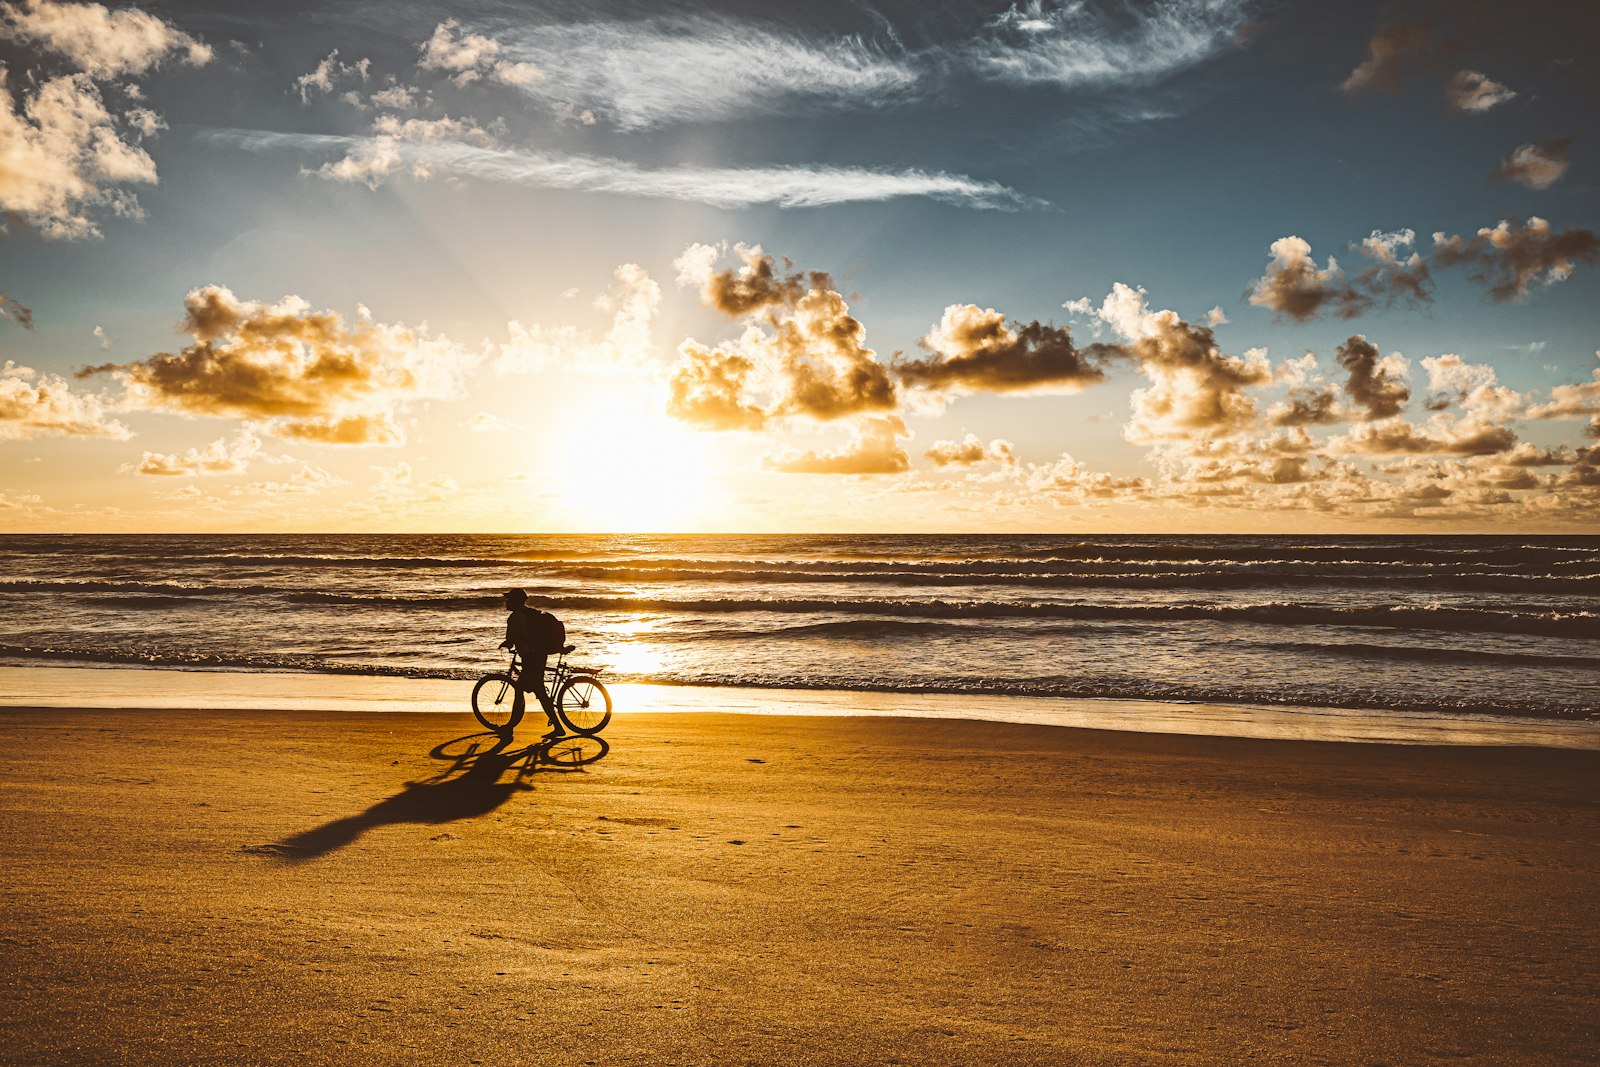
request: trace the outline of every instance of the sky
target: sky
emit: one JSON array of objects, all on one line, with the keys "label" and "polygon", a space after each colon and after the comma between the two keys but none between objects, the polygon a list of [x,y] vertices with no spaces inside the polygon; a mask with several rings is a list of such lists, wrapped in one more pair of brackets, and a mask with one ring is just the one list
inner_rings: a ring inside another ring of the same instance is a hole
[{"label": "sky", "polygon": [[1594,128],[1600,10],[1582,3],[1317,3],[1286,0],[1088,0],[1011,3],[70,3],[0,0],[0,531],[971,532],[1590,533],[1600,512],[1600,140]]}]

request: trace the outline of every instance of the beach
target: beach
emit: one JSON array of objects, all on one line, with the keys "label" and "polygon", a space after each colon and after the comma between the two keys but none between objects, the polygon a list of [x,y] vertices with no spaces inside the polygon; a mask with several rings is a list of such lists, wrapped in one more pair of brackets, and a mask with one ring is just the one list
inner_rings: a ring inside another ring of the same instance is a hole
[{"label": "beach", "polygon": [[0,833],[7,921],[0,947],[5,1062],[124,1063],[1572,1063],[1589,1061],[1600,1037],[1593,1011],[1600,983],[1600,754],[1535,746],[1351,744],[1105,731],[983,721],[829,715],[620,714],[607,731],[609,750],[537,750],[531,732],[500,745],[467,715],[237,708],[225,711],[14,708],[0,711]]}]

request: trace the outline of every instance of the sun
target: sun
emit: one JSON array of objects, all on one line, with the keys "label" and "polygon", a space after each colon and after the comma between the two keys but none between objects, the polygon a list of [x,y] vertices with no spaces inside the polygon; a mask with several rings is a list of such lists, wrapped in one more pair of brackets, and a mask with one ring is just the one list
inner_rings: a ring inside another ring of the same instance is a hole
[{"label": "sun", "polygon": [[687,429],[664,414],[652,397],[625,389],[594,390],[585,403],[566,405],[574,415],[561,421],[555,446],[566,527],[587,532],[689,532],[718,526],[722,501],[715,452],[710,435]]}]

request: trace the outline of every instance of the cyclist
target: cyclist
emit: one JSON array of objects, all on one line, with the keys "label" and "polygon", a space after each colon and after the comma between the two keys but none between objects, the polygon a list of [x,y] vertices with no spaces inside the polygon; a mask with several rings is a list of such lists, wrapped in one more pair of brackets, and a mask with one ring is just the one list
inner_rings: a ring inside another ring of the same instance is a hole
[{"label": "cyclist", "polygon": [[537,611],[527,606],[527,594],[522,588],[514,588],[504,593],[504,604],[508,614],[505,639],[499,647],[515,649],[521,662],[513,705],[514,714],[520,718],[525,705],[524,692],[535,692],[551,726],[545,737],[558,738],[566,735],[543,683],[548,653],[538,636]]}]

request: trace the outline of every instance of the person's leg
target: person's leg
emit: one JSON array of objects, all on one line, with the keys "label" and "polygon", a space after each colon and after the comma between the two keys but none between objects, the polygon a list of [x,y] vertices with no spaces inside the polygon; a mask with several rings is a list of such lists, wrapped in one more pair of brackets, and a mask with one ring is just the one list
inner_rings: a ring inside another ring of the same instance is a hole
[{"label": "person's leg", "polygon": [[546,715],[552,731],[565,732],[556,714],[553,702],[545,684],[545,676],[547,661],[546,655],[529,658],[524,669],[524,677],[527,681],[527,686],[530,691],[534,692]]}]

